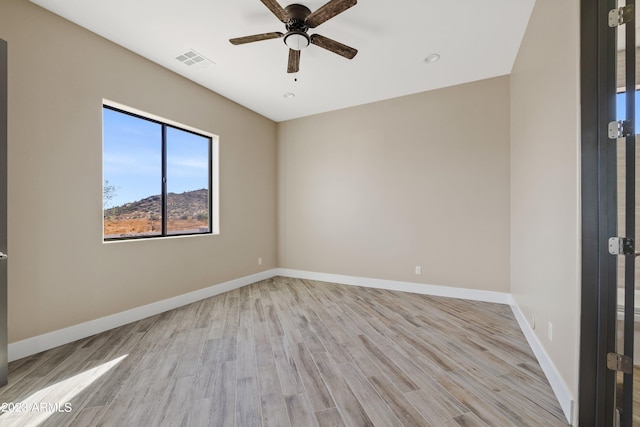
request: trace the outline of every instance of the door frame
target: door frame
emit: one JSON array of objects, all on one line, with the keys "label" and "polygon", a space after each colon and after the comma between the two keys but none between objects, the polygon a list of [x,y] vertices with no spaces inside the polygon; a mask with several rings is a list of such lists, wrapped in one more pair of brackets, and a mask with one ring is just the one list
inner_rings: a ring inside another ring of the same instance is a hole
[{"label": "door frame", "polygon": [[[8,162],[7,158],[8,134],[8,43],[0,38],[0,252],[7,253],[7,172]],[[7,268],[8,260],[0,260],[0,386],[6,385],[8,381],[8,321]]]},{"label": "door frame", "polygon": [[[606,361],[608,352],[616,352],[617,288],[617,259],[608,252],[608,239],[617,235],[617,164],[616,154],[618,142],[610,140],[608,136],[608,123],[616,120],[616,93],[617,89],[616,66],[616,31],[608,27],[608,12],[618,7],[615,0],[581,0],[581,64],[580,68],[581,88],[581,160],[582,280],[579,386],[579,425],[600,426],[609,427],[615,424],[616,392],[616,372],[608,369]],[[626,384],[626,400],[630,399],[632,394]],[[626,383],[630,376],[625,375]],[[630,413],[625,415],[629,421]]]},{"label": "door frame", "polygon": [[581,89],[581,211],[582,235],[581,274],[582,278],[579,386],[579,425],[590,426],[613,426],[615,406],[615,372],[606,369],[606,354],[615,348],[615,333],[617,304],[616,275],[616,258],[608,253],[607,239],[617,235],[617,203],[616,144],[608,139],[608,123],[615,120],[616,66],[616,46],[615,33],[607,25],[608,11],[617,7],[615,0],[594,1],[590,0],[581,0],[581,63],[580,67]]}]

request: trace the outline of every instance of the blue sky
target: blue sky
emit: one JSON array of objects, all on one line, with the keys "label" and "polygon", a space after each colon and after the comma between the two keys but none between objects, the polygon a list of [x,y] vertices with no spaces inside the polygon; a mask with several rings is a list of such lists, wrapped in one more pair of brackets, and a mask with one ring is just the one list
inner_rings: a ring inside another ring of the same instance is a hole
[{"label": "blue sky", "polygon": [[[103,112],[103,169],[104,179],[116,188],[114,197],[106,207],[117,206],[161,193],[161,149],[162,125],[105,108]],[[208,138],[167,126],[167,192],[179,193],[208,187]]]},{"label": "blue sky", "polygon": [[[622,120],[626,118],[626,105],[625,107],[626,94],[624,92],[616,94],[616,116],[617,120]],[[640,131],[638,118],[640,118],[640,105],[638,105],[640,101],[640,93],[636,92],[636,133],[640,133],[637,131]]]}]

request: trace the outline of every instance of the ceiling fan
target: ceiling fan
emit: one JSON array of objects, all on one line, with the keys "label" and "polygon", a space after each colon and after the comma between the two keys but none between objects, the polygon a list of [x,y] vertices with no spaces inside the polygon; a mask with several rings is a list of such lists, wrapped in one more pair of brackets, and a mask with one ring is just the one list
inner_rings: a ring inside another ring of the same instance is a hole
[{"label": "ceiling fan", "polygon": [[312,13],[305,5],[292,4],[282,8],[276,0],[260,0],[280,21],[284,23],[287,31],[286,33],[276,32],[265,33],[229,39],[232,44],[237,45],[284,37],[284,42],[289,48],[287,73],[295,73],[299,71],[300,57],[301,50],[313,44],[351,60],[356,55],[358,50],[318,34],[307,35],[309,28],[314,28],[357,4],[357,0],[331,0]]}]

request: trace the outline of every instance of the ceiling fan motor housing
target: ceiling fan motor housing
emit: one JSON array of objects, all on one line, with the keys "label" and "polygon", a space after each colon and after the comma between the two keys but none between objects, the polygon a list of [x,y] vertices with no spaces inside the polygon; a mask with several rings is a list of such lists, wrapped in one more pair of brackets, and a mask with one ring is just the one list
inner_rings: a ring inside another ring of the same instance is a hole
[{"label": "ceiling fan motor housing", "polygon": [[290,48],[294,50],[301,50],[309,46],[310,42],[310,38],[307,33],[308,27],[305,22],[305,20],[311,13],[310,9],[303,5],[297,4],[291,4],[284,9],[289,18],[286,25],[287,32],[284,37],[284,43]]}]

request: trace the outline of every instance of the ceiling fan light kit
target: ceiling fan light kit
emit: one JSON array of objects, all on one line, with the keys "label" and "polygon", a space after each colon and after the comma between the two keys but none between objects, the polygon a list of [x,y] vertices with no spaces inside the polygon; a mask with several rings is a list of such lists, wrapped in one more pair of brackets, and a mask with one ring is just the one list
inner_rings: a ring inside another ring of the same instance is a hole
[{"label": "ceiling fan light kit", "polygon": [[284,37],[284,41],[287,46],[291,49],[296,50],[301,50],[309,46],[310,42],[310,37],[306,33],[295,31],[287,33]]},{"label": "ceiling fan light kit", "polygon": [[358,0],[331,0],[312,13],[305,5],[292,4],[282,8],[276,0],[260,0],[284,25],[287,31],[285,34],[278,32],[265,33],[235,38],[229,40],[232,44],[237,45],[283,37],[285,45],[289,48],[289,53],[287,73],[295,73],[299,71],[300,55],[301,50],[313,44],[349,59],[354,58],[358,50],[318,34],[308,35],[308,29],[316,27],[355,5]]}]

